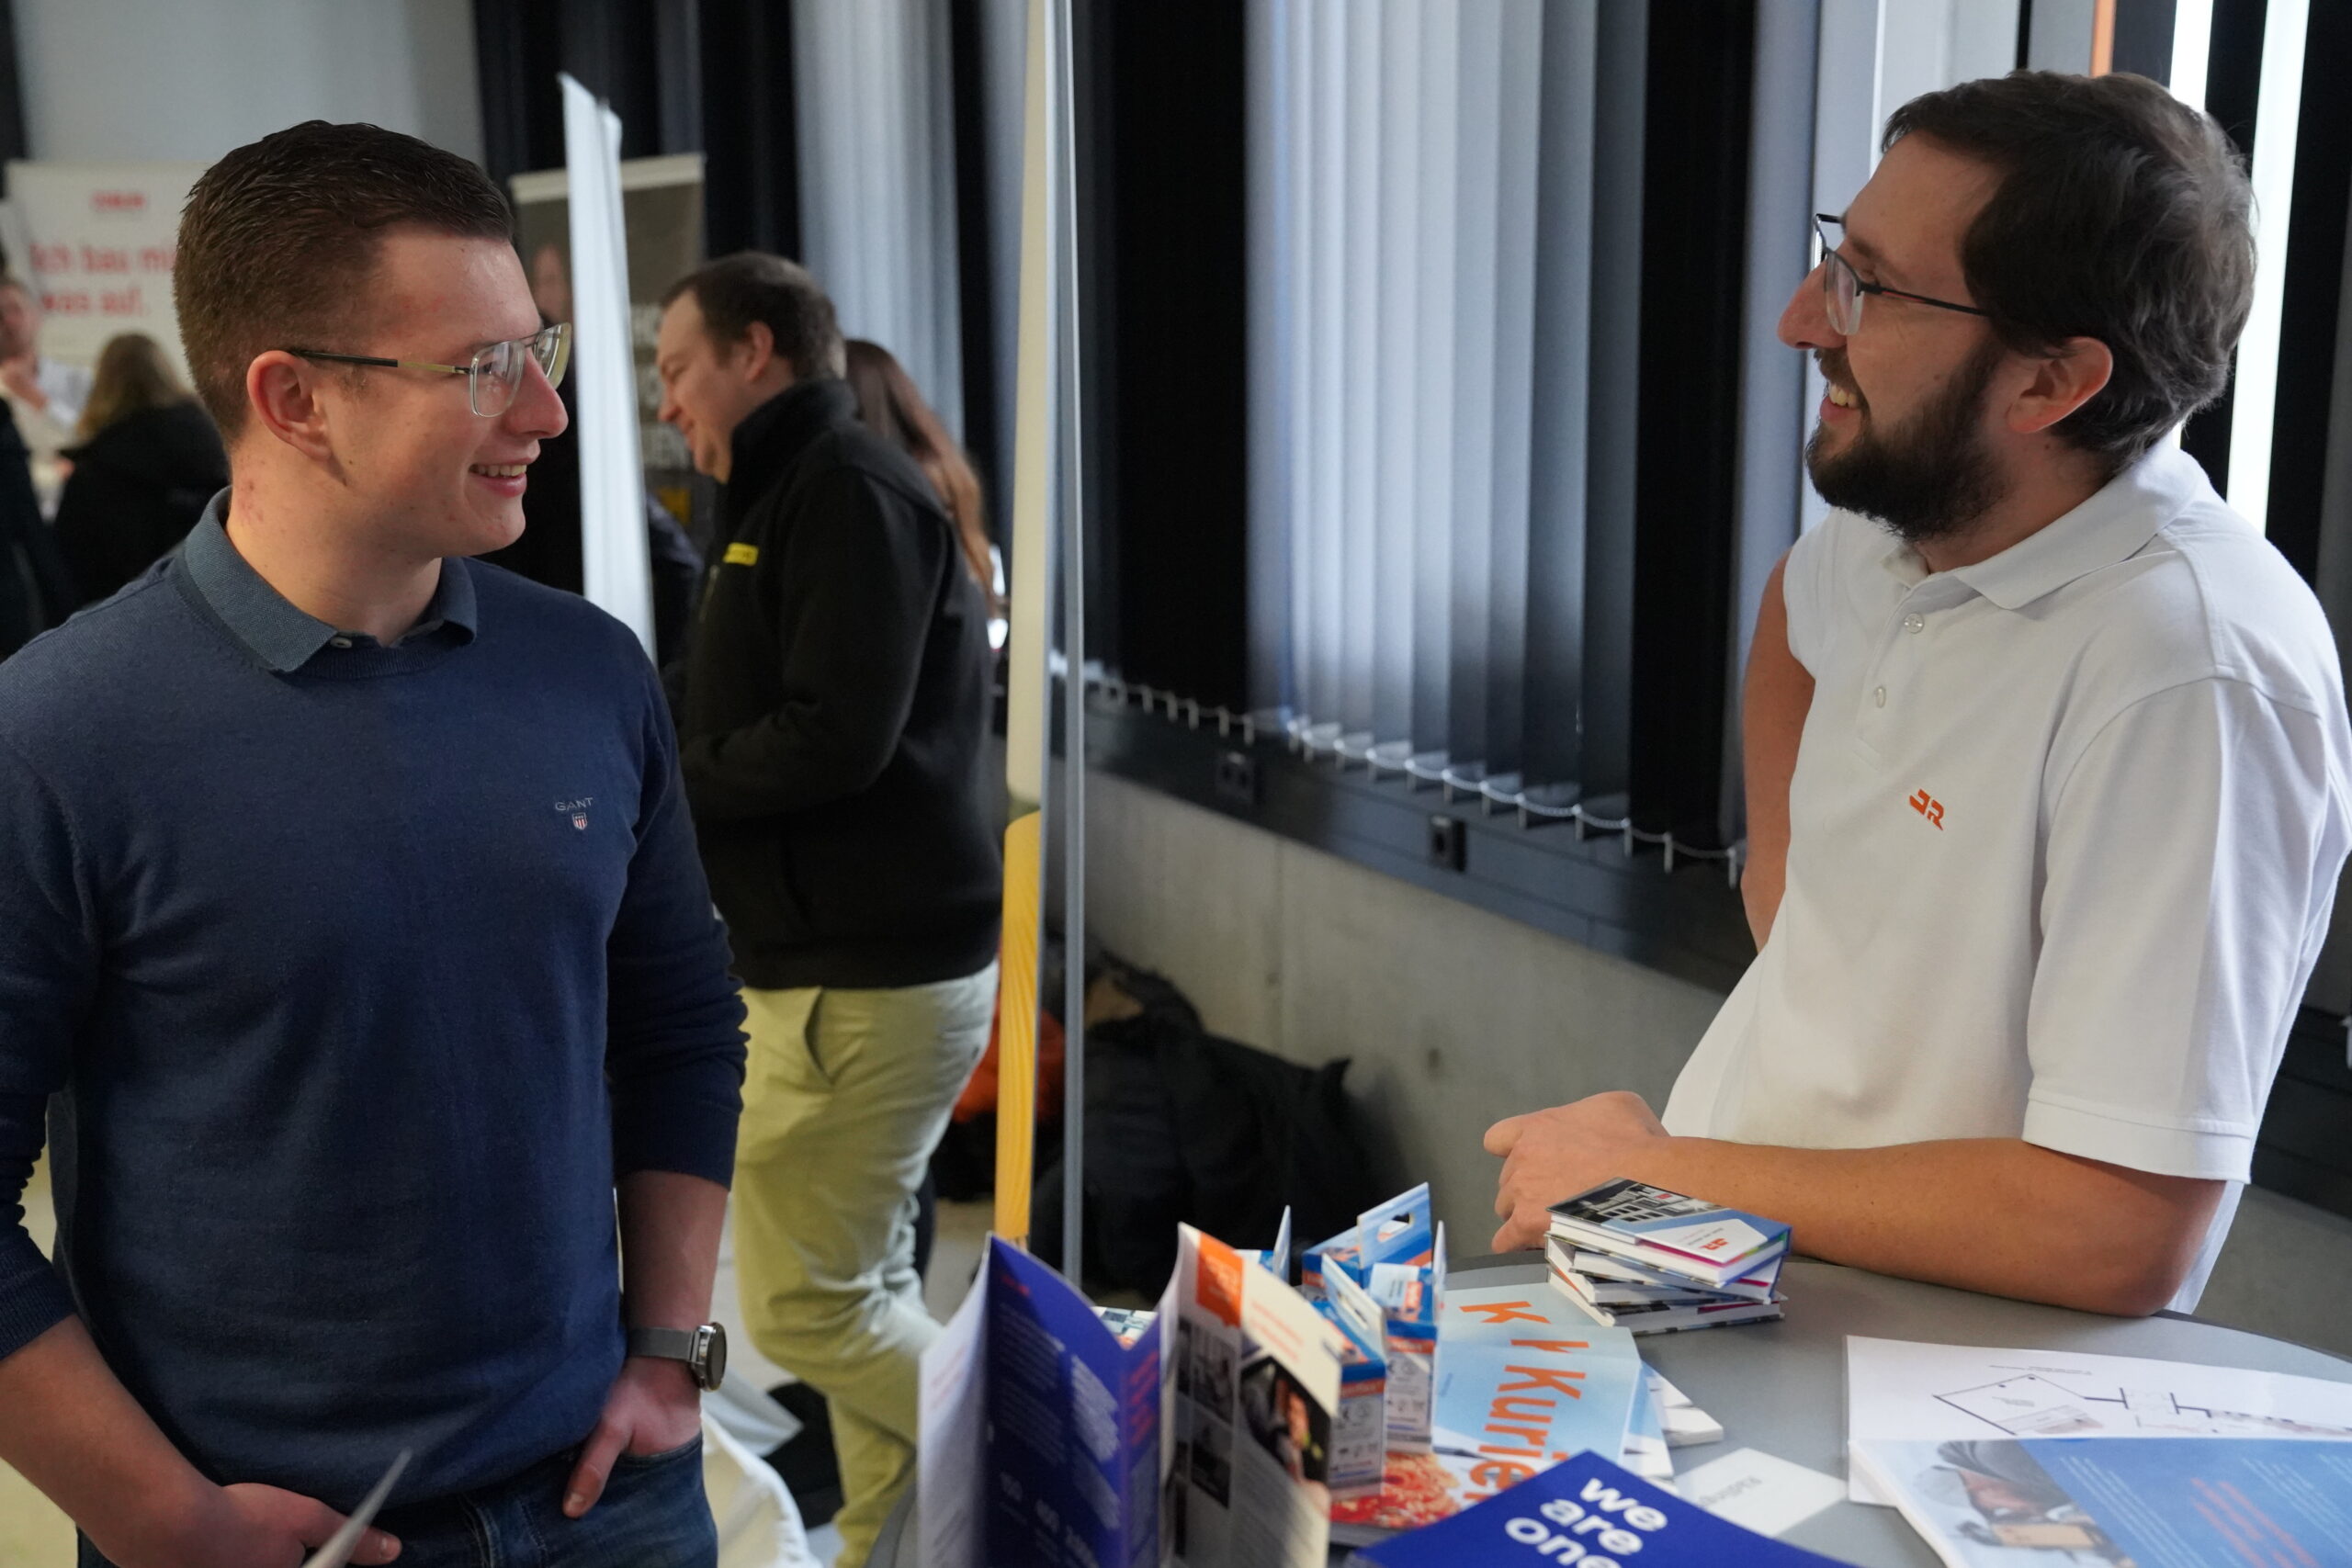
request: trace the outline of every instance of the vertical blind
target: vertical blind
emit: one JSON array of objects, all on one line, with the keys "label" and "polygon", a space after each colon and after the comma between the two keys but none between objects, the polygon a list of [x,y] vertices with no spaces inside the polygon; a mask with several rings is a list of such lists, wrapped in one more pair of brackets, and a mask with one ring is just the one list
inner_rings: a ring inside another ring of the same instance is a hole
[{"label": "vertical blind", "polygon": [[[1488,674],[1523,659],[1535,305],[1537,135],[1544,87],[1589,100],[1591,81],[1544,82],[1542,7],[1527,0],[1353,6],[1257,0],[1253,33],[1269,54],[1257,88],[1269,96],[1269,143],[1252,162],[1251,216],[1271,243],[1252,246],[1252,311],[1283,348],[1256,361],[1254,468],[1282,479],[1258,487],[1252,530],[1288,540],[1286,552],[1259,552],[1252,594],[1290,604],[1280,645],[1266,649],[1257,693],[1309,750],[1476,789],[1516,771],[1520,716],[1489,690]],[[1581,362],[1546,371],[1581,384]]]},{"label": "vertical blind", "polygon": [[1642,0],[1250,1],[1250,297],[1252,702],[1306,753],[1515,810],[1528,821],[1567,820],[1711,850],[1723,834],[1644,815],[1631,796],[1638,446],[1633,394],[1641,378],[1649,6]]},{"label": "vertical blind", "polygon": [[893,352],[952,431],[960,436],[964,423],[950,17],[947,0],[794,0],[792,20],[803,261],[830,292],[845,335],[871,339]]},{"label": "vertical blind", "polygon": [[[1791,0],[1690,7],[1657,0],[1230,0],[1194,14],[1204,30],[1237,11],[1246,349],[1228,371],[1247,388],[1246,537],[1238,604],[1167,608],[1186,503],[1161,492],[1223,469],[1205,424],[1125,408],[1157,384],[1194,376],[1146,307],[1184,312],[1180,268],[1144,274],[1152,244],[1197,230],[1216,193],[1156,187],[1164,165],[1140,117],[1118,118],[1142,96],[1166,123],[1201,62],[1117,6],[1081,6],[1081,28],[1110,41],[1091,63],[1097,120],[1079,175],[1113,243],[1096,256],[1099,373],[1087,395],[1103,423],[1096,557],[1114,577],[1092,649],[1125,669],[1199,667],[1183,644],[1231,631],[1243,644],[1246,705],[1312,759],[1513,812],[1530,825],[1566,821],[1719,854],[1740,838],[1736,682],[1764,574],[1819,508],[1798,462],[1817,391],[1805,359],[1773,341],[1780,304],[1807,266],[1805,212],[1840,208],[1869,174],[1883,118],[1902,97],[2007,64],[2025,39],[2034,64],[2086,67],[2091,33],[2011,0]],[[961,15],[999,59],[1019,29],[1011,0],[794,0],[803,254],[842,303],[844,325],[898,351],[955,423],[959,387],[950,31]],[[2116,39],[2188,29],[2151,68],[2251,25],[2249,65],[2285,59],[2290,41],[2240,0],[2154,12],[2120,0]],[[2265,80],[2273,120],[2288,94]]]}]

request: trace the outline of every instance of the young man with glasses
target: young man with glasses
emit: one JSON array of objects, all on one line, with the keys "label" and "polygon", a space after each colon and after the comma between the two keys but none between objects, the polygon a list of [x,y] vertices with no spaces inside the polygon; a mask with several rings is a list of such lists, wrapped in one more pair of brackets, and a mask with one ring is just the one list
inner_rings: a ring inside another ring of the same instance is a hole
[{"label": "young man with glasses", "polygon": [[1623,1176],[1791,1221],[1804,1252],[1889,1273],[2119,1314],[2194,1305],[2229,1225],[2289,1029],[2321,947],[2347,843],[2352,749],[2335,643],[2313,595],[2273,547],[2221,500],[2171,433],[2223,389],[2255,267],[2245,177],[2218,127],[2144,79],[2021,73],[1921,96],[1892,117],[1883,163],[1835,227],[1780,322],[1782,342],[1815,354],[1830,389],[1806,456],[1816,490],[1838,510],[1792,547],[1767,585],[1744,698],[1750,856],[1744,893],[1760,953],[1685,1067],[1661,1122],[1635,1095],[1610,1094],[1498,1123],[1487,1146],[1503,1156],[1498,1246],[1530,1246],[1543,1235],[1545,1203]]},{"label": "young man with glasses", "polygon": [[[698,1396],[723,1363],[723,1339],[704,1332],[739,1105],[741,1015],[687,820],[666,707],[634,637],[583,602],[465,558],[512,542],[538,443],[561,429],[565,333],[539,327],[497,188],[464,160],[377,128],[306,123],[232,152],[198,181],[181,223],[175,294],[196,385],[227,438],[233,478],[176,556],[0,667],[0,1452],[81,1526],[84,1564],[292,1568],[404,1450],[412,1457],[356,1562],[693,1564],[716,1557],[700,1478]],[[55,1272],[18,1225],[13,1204],[41,1146],[46,1109],[60,1221]]]}]

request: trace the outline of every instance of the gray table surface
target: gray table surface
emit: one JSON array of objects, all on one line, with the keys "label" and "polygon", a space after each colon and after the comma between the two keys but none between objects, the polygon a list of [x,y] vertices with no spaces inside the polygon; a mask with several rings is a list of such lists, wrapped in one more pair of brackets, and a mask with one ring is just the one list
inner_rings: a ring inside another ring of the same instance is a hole
[{"label": "gray table surface", "polygon": [[[1910,1281],[1798,1258],[1783,1270],[1788,1316],[1779,1322],[1642,1338],[1643,1357],[1725,1428],[1721,1443],[1674,1450],[1676,1471],[1684,1472],[1722,1454],[1750,1447],[1839,1479],[1845,1478],[1845,1337],[1850,1335],[1946,1344],[2062,1350],[2182,1361],[2352,1382],[2352,1362],[2313,1349],[2187,1318],[2117,1319]],[[1864,1568],[1935,1568],[1938,1560],[1894,1510],[1840,1501],[1782,1536],[1789,1542]],[[1539,1253],[1470,1258],[1448,1270],[1450,1282],[1463,1285],[1543,1283],[1545,1272]],[[910,1497],[887,1525],[871,1561],[918,1568]]]}]

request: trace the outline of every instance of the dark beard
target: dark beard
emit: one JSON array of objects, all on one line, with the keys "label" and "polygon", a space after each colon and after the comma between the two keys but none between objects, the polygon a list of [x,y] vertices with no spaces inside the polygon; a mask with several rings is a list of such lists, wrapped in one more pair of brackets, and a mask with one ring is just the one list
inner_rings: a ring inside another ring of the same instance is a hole
[{"label": "dark beard", "polygon": [[1984,344],[1933,401],[1898,430],[1883,434],[1867,423],[1844,452],[1824,457],[1826,425],[1817,428],[1806,447],[1807,468],[1816,491],[1831,505],[1874,519],[1905,542],[1915,546],[1962,533],[2002,498],[2001,477],[1978,427],[1984,391],[2004,351],[1996,339]]}]

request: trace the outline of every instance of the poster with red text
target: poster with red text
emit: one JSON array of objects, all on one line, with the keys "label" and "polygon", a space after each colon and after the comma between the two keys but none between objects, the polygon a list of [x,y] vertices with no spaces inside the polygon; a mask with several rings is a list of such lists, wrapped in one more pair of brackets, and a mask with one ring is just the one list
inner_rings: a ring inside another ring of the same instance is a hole
[{"label": "poster with red text", "polygon": [[125,332],[144,332],[185,365],[171,289],[177,226],[187,194],[206,165],[198,163],[82,164],[17,161],[7,164],[7,189],[18,232],[10,236],[8,268],[32,285],[44,311],[39,349],[51,360],[88,367],[109,338]]}]

